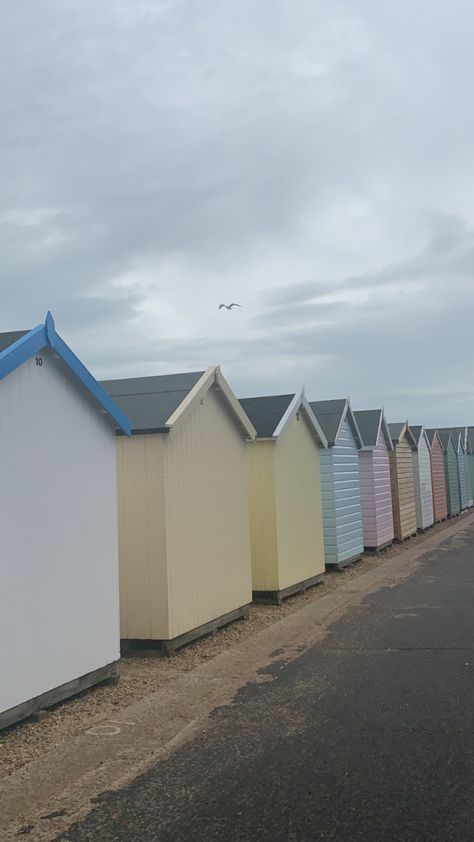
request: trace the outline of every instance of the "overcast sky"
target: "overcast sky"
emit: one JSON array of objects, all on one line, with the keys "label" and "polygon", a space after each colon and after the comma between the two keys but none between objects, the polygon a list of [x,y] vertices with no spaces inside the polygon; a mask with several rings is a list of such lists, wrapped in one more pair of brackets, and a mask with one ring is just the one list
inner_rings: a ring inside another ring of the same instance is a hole
[{"label": "overcast sky", "polygon": [[[385,406],[389,419],[434,425],[474,423],[473,327],[474,323],[474,4],[469,0],[107,0],[28,0],[10,5],[0,27],[0,234],[1,248],[0,331],[34,326],[52,309],[60,333],[99,378],[202,369],[218,362],[239,396],[293,391],[304,384],[310,400],[350,395],[355,409]],[[243,309],[218,312],[222,301],[239,301]]]}]

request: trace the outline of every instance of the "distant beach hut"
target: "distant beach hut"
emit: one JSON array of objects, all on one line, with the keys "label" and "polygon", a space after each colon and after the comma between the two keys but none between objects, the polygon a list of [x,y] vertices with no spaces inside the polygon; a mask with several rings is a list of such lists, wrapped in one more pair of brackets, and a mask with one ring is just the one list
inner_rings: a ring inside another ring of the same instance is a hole
[{"label": "distant beach hut", "polygon": [[394,535],[389,452],[394,450],[384,413],[382,409],[354,411],[355,418],[364,444],[359,452],[360,483],[364,546],[366,549],[377,550],[392,543]]},{"label": "distant beach hut", "polygon": [[253,596],[255,600],[279,602],[284,598],[320,581],[325,571],[320,473],[320,453],[325,453],[326,439],[302,391],[295,394],[266,396],[241,399],[241,406],[250,419],[257,432],[256,443],[248,446],[250,497]]},{"label": "distant beach hut", "polygon": [[474,499],[474,427],[466,427],[466,451],[467,471],[470,483],[471,499]]},{"label": "distant beach hut", "polygon": [[452,428],[440,428],[440,432],[449,432],[451,433],[458,460],[458,468],[460,492],[460,499],[461,511],[469,508],[473,504],[468,453],[468,436],[466,427],[454,427]]},{"label": "distant beach hut", "polygon": [[349,400],[344,398],[339,400],[311,401],[310,405],[323,431],[328,443],[328,449],[321,452],[321,480],[323,507],[325,558],[327,567],[340,568],[360,558],[364,549],[362,513],[361,504],[359,462],[359,449],[363,443]]},{"label": "distant beach hut", "polygon": [[415,446],[412,452],[413,460],[416,513],[418,529],[423,530],[433,525],[434,521],[433,493],[432,484],[430,443],[424,426],[414,426],[410,425],[410,430],[415,441]]},{"label": "distant beach hut", "polygon": [[416,534],[417,528],[413,459],[413,450],[415,442],[407,422],[389,423],[389,429],[394,448],[390,455],[391,480],[395,539],[402,540]]},{"label": "distant beach hut", "polygon": [[445,466],[444,449],[437,429],[426,429],[427,438],[430,445],[430,453],[432,486],[434,522],[438,523],[447,518],[448,514],[448,509]]},{"label": "distant beach hut", "polygon": [[447,431],[438,431],[444,454],[444,462],[448,508],[448,515],[452,517],[458,515],[461,509],[458,461],[456,449],[451,432]]}]

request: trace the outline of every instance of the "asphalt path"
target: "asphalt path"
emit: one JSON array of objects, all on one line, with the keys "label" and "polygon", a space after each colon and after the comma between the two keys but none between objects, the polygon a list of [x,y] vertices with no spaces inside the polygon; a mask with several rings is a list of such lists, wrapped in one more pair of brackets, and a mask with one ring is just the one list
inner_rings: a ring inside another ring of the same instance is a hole
[{"label": "asphalt path", "polygon": [[216,710],[197,737],[118,792],[104,793],[90,815],[57,838],[63,842],[202,842],[284,842],[331,840],[339,842],[473,842],[474,832],[474,532],[473,525],[425,556],[419,570],[396,587],[382,588],[333,624],[323,642],[289,661],[283,651],[259,677],[265,680],[243,687],[230,705]]}]

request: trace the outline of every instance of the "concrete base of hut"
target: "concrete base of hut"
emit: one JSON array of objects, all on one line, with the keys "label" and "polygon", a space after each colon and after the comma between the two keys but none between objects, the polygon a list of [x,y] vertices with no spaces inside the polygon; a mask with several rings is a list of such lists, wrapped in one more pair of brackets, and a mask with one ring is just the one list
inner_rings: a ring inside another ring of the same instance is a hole
[{"label": "concrete base of hut", "polygon": [[284,600],[322,582],[325,573],[322,573],[317,575],[283,589],[275,591],[253,591],[253,600],[255,603],[280,604]]},{"label": "concrete base of hut", "polygon": [[336,571],[341,570],[347,566],[351,564],[361,560],[363,553],[358,553],[358,554],[338,562],[332,562],[330,563],[326,562],[326,571]]},{"label": "concrete base of hut", "polygon": [[418,532],[419,531],[416,531],[402,537],[395,537],[394,539],[394,543],[401,544],[411,540],[413,538],[417,536]]},{"label": "concrete base of hut", "polygon": [[373,554],[379,554],[385,550],[389,549],[393,545],[394,539],[386,542],[378,546],[374,547],[364,547],[364,553],[375,555]]},{"label": "concrete base of hut", "polygon": [[229,624],[237,620],[247,619],[249,615],[249,604],[231,611],[198,627],[169,640],[153,639],[121,639],[121,648],[122,654],[135,650],[152,650],[167,657],[178,649],[196,640],[214,632],[220,628]]},{"label": "concrete base of hut", "polygon": [[68,682],[18,705],[6,711],[0,713],[0,730],[8,727],[33,716],[39,712],[64,701],[94,686],[117,678],[117,661],[107,665]]}]

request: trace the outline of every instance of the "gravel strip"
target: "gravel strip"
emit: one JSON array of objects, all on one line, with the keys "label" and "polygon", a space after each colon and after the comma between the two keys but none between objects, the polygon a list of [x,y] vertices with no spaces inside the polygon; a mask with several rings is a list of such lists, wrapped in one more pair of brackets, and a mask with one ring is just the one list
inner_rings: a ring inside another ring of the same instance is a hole
[{"label": "gravel strip", "polygon": [[119,662],[119,682],[115,685],[102,685],[88,691],[49,710],[40,721],[26,720],[0,733],[0,777],[5,777],[20,767],[62,743],[66,739],[77,735],[101,720],[116,716],[119,710],[145,697],[183,673],[194,669],[204,661],[235,645],[267,626],[308,604],[314,602],[343,584],[378,566],[381,561],[397,556],[408,547],[419,544],[437,532],[451,525],[453,521],[445,521],[416,536],[406,543],[394,545],[378,555],[366,555],[359,561],[339,571],[326,574],[322,583],[288,599],[281,606],[251,605],[249,620],[238,621],[181,649],[168,658],[148,652],[128,654]]}]

